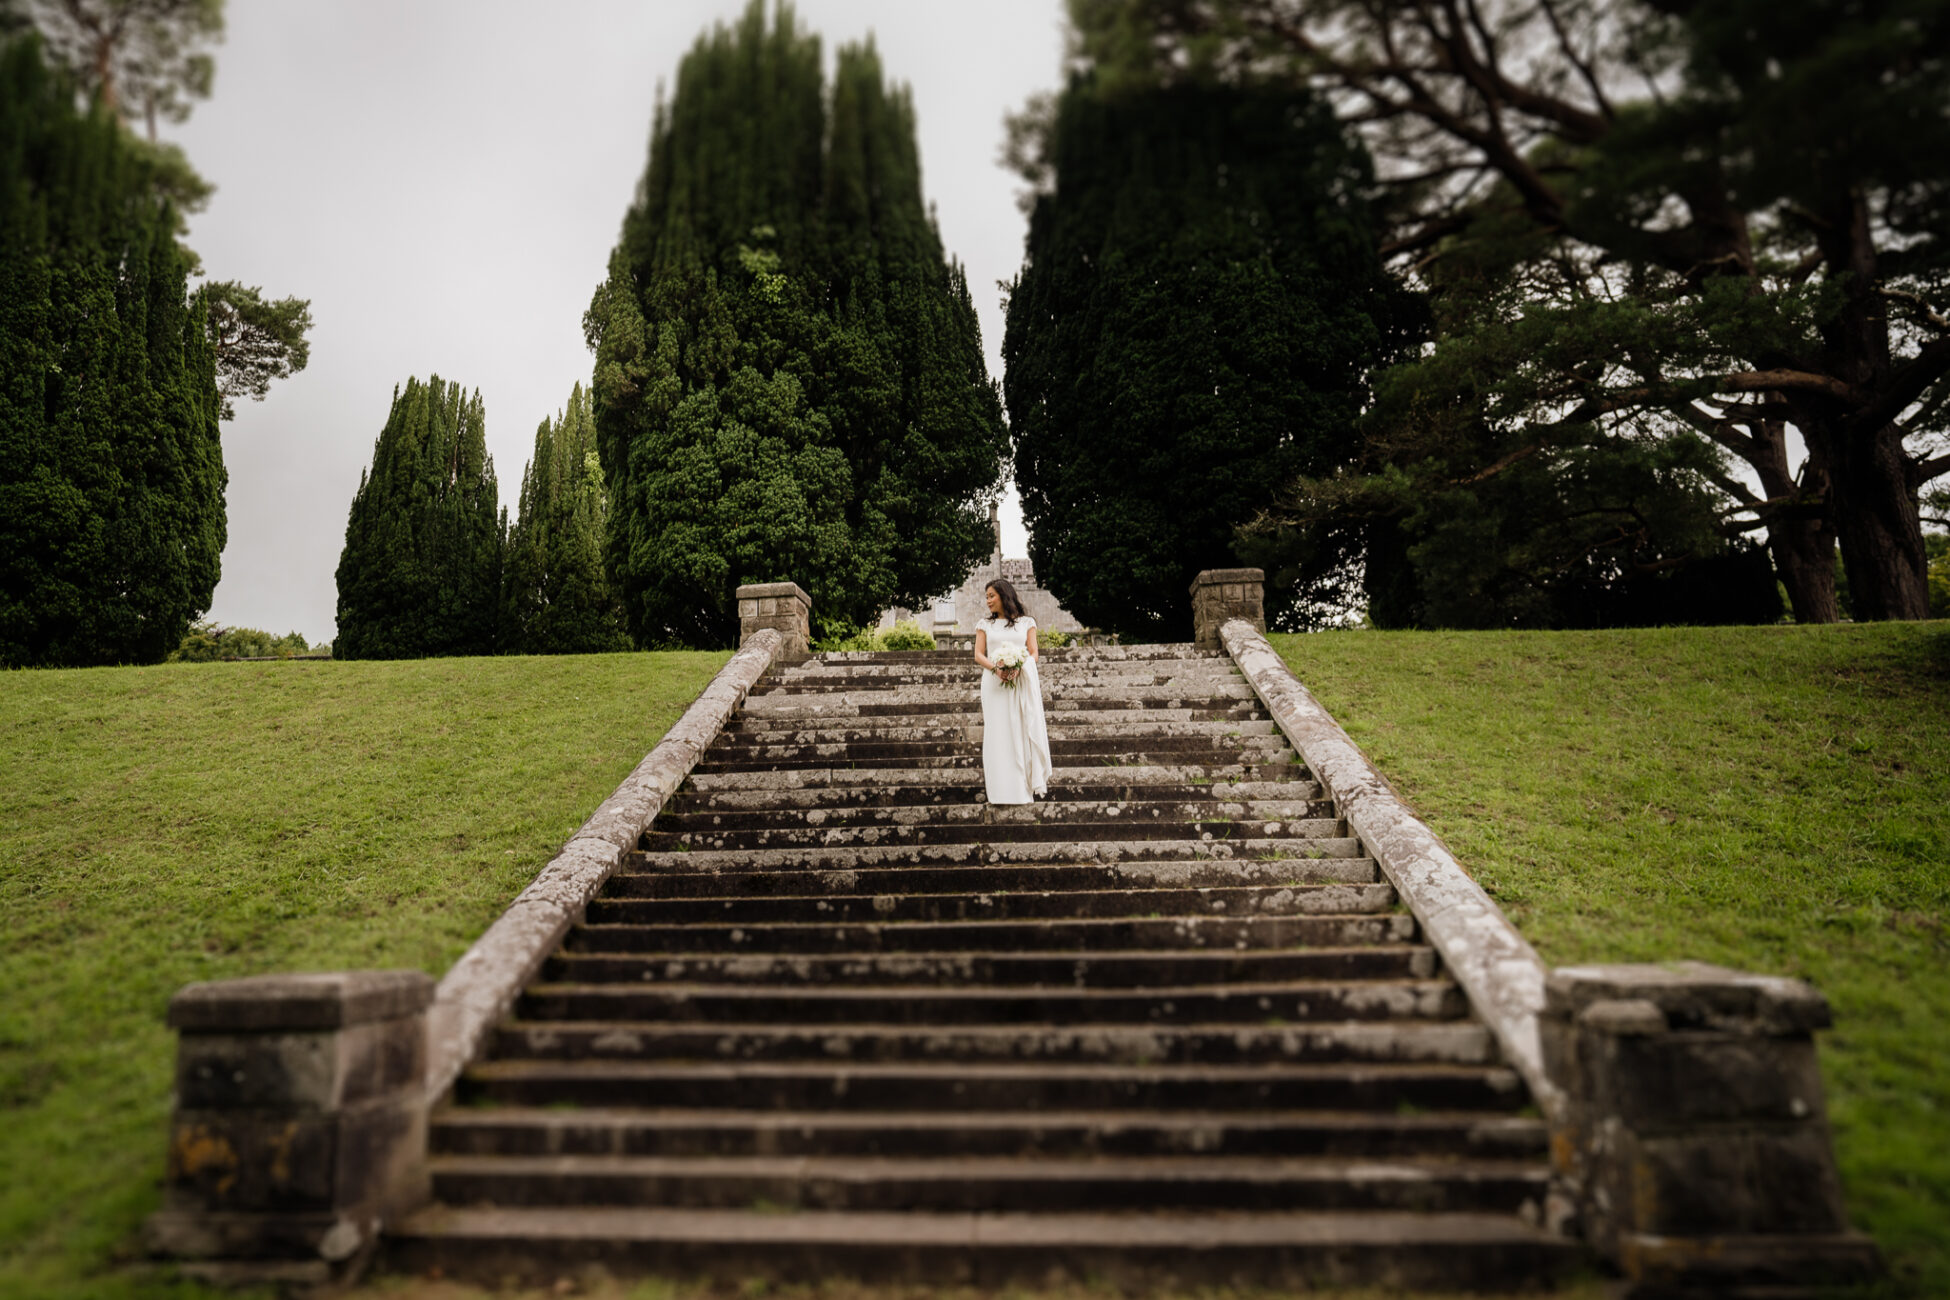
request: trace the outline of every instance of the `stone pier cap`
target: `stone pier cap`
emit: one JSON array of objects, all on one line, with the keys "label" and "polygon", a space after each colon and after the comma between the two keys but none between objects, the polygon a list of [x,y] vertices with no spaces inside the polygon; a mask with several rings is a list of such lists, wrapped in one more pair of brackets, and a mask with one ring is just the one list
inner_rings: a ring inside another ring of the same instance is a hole
[{"label": "stone pier cap", "polygon": [[1824,995],[1802,980],[1753,974],[1698,961],[1677,961],[1658,965],[1632,964],[1569,966],[1556,969],[1545,978],[1545,1016],[1579,1020],[1607,1019],[1622,1029],[1635,1011],[1646,1028],[1661,1030],[1710,1030],[1777,1035],[1805,1034],[1832,1026],[1832,1012]]},{"label": "stone pier cap", "polygon": [[277,974],[188,984],[176,993],[168,1004],[167,1023],[173,1030],[196,1032],[258,1032],[327,1030],[413,1015],[433,1002],[434,982],[424,972],[404,970]]}]

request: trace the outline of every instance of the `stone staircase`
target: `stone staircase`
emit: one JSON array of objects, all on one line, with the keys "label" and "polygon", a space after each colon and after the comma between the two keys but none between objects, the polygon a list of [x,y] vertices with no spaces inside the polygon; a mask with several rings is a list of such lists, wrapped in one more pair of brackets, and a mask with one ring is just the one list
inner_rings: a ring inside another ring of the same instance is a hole
[{"label": "stone staircase", "polygon": [[991,809],[983,800],[975,669],[963,653],[827,656],[776,672],[760,684],[535,983],[430,1126],[435,1205],[388,1232],[392,1266],[488,1279],[549,1278],[595,1264],[614,1271],[859,1278],[993,1285],[1063,1274],[1116,1281],[1489,1287],[1543,1281],[1577,1259],[1573,1246],[1533,1226],[1545,1195],[1545,1129],[1487,1030],[1226,656],[1181,645],[1049,651],[1043,658],[1056,777],[1046,803]]}]

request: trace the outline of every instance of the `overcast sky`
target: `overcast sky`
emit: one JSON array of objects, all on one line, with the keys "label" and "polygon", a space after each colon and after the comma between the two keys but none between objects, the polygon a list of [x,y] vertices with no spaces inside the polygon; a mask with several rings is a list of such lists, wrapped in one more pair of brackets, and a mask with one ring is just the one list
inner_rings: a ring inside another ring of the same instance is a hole
[{"label": "overcast sky", "polygon": [[[210,275],[312,300],[311,364],[225,425],[229,541],[211,616],[222,623],[326,639],[334,635],[335,576],[349,504],[398,384],[434,373],[481,390],[502,499],[512,510],[538,421],[556,412],[592,368],[579,325],[643,168],[655,95],[701,31],[742,11],[745,0],[564,0],[546,5],[491,0],[229,0],[214,94],[186,124],[165,130],[218,190],[206,211],[191,218],[190,240]],[[913,86],[926,199],[936,204],[945,248],[966,264],[993,376],[1000,377],[1000,290],[1020,264],[1024,229],[1012,176],[997,165],[1003,115],[1059,79],[1062,0],[797,0],[801,23],[823,36],[829,70],[835,46],[875,34],[887,76]],[[1005,552],[1026,555],[1026,538],[1012,500],[1005,505]]]}]

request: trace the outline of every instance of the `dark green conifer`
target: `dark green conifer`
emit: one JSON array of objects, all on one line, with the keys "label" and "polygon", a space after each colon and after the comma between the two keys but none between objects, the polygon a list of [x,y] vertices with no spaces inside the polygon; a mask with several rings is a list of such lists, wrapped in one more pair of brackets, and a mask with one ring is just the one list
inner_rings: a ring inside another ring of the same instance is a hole
[{"label": "dark green conifer", "polygon": [[215,358],[205,333],[204,304],[186,292],[190,258],[175,240],[176,216],[153,183],[152,164],[105,111],[77,114],[72,87],[48,71],[31,36],[0,47],[0,662],[9,665],[156,662],[173,649],[212,597],[226,534]]},{"label": "dark green conifer", "polygon": [[509,532],[505,567],[501,649],[508,654],[605,653],[630,648],[621,613],[603,568],[603,542],[607,519],[607,495],[595,446],[594,428],[587,395],[578,383],[564,411],[553,421],[543,420],[537,430],[533,456],[522,477],[518,520]]},{"label": "dark green conifer", "polygon": [[[1113,97],[1080,80],[1060,97],[1047,148],[1056,186],[1034,204],[1023,269],[1009,299],[1004,354],[1016,469],[1037,577],[1083,622],[1143,639],[1185,639],[1190,633],[1189,583],[1199,570],[1236,564],[1235,529],[1247,522],[1292,478],[1344,459],[1367,368],[1399,347],[1411,306],[1382,273],[1363,198],[1369,166],[1325,106],[1303,92],[1190,85]],[[1269,591],[1269,616],[1278,618],[1281,592]]]},{"label": "dark green conifer", "polygon": [[977,327],[960,273],[946,262],[921,198],[911,106],[904,92],[886,90],[872,48],[842,50],[829,127],[817,39],[802,33],[785,5],[770,25],[756,2],[735,26],[702,37],[681,65],[674,94],[654,120],[650,163],[585,326],[597,356],[593,398],[599,449],[612,497],[608,563],[640,644],[728,644],[737,633],[733,591],[739,583],[791,578],[805,586],[824,625],[861,624],[890,603],[914,604],[955,584],[988,548],[979,500],[995,486],[1007,446],[997,401],[983,371]]},{"label": "dark green conifer", "polygon": [[497,486],[492,461],[486,452],[482,399],[434,376],[426,384],[410,377],[404,390],[396,390],[387,422],[376,442],[372,468],[363,476],[350,511],[345,545],[337,571],[338,616],[334,655],[338,658],[407,658],[488,654],[496,651],[505,516],[497,517]]}]

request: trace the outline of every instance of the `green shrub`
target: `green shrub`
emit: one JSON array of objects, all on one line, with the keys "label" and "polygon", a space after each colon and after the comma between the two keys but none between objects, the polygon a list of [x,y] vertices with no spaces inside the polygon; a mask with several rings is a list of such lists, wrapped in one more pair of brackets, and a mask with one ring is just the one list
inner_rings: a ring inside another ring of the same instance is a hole
[{"label": "green shrub", "polygon": [[1059,629],[1047,629],[1037,628],[1037,635],[1039,648],[1061,648],[1070,645],[1074,639],[1071,634]]},{"label": "green shrub", "polygon": [[899,621],[879,638],[881,643],[877,648],[893,651],[935,650],[938,646],[933,635],[924,629],[913,619]]},{"label": "green shrub", "polygon": [[863,652],[885,649],[881,635],[872,627],[835,632],[824,637],[814,638],[810,643],[810,649],[817,653],[836,652]]},{"label": "green shrub", "polygon": [[906,619],[895,623],[893,627],[884,631],[871,627],[838,631],[812,641],[809,647],[816,652],[869,652],[938,649],[937,644],[932,634],[923,629],[916,620]]},{"label": "green shrub", "polygon": [[[285,658],[312,651],[303,635],[293,631],[282,637],[275,637],[262,630],[250,628],[226,628],[206,620],[195,623],[176,649],[167,656],[167,662],[197,662],[272,657]],[[329,652],[329,643],[319,649]]]}]

